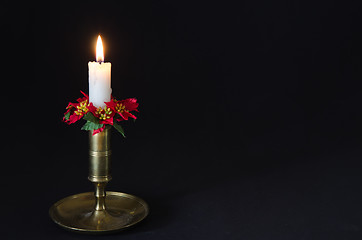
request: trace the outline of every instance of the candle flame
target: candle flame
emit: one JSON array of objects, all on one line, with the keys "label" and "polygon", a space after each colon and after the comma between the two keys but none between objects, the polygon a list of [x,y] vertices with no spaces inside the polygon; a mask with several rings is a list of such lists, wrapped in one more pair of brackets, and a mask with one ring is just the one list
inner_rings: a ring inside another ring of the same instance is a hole
[{"label": "candle flame", "polygon": [[104,58],[103,47],[101,36],[99,35],[97,40],[96,51],[96,61],[99,62],[104,62]]}]

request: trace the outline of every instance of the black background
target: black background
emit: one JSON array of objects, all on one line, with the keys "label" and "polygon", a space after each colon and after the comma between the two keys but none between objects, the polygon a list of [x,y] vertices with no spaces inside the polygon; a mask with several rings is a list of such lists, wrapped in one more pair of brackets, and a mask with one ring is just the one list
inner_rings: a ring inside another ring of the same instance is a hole
[{"label": "black background", "polygon": [[150,217],[136,227],[121,233],[99,238],[106,239],[356,239],[362,238],[361,149],[362,123],[362,17],[360,4],[341,1],[287,1],[247,0],[234,3],[222,1],[151,1],[87,2],[82,4],[36,3],[2,4],[0,21],[2,42],[1,119],[3,141],[1,167],[1,235],[8,239],[92,239],[98,238],[67,232],[57,227],[48,216],[48,208],[61,198],[74,194],[94,190],[87,178],[88,159],[87,132],[80,131],[81,123],[69,127],[61,121],[66,105],[81,96],[79,89],[88,92],[88,61],[94,61],[97,34],[101,34],[105,48],[105,60],[112,63],[112,93],[119,98],[137,97],[140,104],[138,119],[124,124],[127,140],[113,133],[113,179],[108,186],[109,190],[127,192],[144,198],[151,207]]}]

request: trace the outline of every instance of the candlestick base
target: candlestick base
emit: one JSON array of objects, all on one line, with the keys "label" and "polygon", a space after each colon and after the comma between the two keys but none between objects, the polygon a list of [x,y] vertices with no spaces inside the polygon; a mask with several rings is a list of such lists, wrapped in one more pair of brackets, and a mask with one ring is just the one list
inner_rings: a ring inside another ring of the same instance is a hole
[{"label": "candlestick base", "polygon": [[84,233],[97,234],[109,233],[119,231],[128,228],[141,221],[148,215],[149,209],[147,204],[144,200],[132,195],[123,193],[107,191],[105,201],[106,209],[96,210],[95,207],[95,196],[93,192],[81,193],[67,197],[59,201],[52,206],[49,211],[50,216],[55,223],[68,230],[80,232]]}]

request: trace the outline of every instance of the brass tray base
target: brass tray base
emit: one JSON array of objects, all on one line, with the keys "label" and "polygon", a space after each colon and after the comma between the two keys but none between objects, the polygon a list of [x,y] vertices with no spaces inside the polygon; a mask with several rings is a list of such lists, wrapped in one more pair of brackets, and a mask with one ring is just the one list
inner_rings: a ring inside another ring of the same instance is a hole
[{"label": "brass tray base", "polygon": [[49,211],[49,214],[53,221],[65,229],[84,233],[97,234],[109,233],[119,231],[128,228],[141,221],[148,215],[149,211],[148,205],[144,200],[132,195],[123,193],[106,191],[106,210],[94,211],[95,201],[94,192],[81,193],[67,197],[59,201],[52,206]]}]

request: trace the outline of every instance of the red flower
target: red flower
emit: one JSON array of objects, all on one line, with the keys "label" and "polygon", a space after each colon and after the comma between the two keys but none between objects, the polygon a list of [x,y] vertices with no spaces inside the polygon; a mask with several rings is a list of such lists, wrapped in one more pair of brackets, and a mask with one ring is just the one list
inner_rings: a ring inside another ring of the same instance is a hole
[{"label": "red flower", "polygon": [[105,129],[105,125],[104,124],[101,128],[93,130],[92,136],[93,135],[94,135],[98,133],[103,131]]},{"label": "red flower", "polygon": [[137,99],[133,98],[131,98],[119,101],[113,98],[110,102],[106,102],[106,105],[113,110],[113,111],[121,116],[121,118],[117,119],[117,121],[126,120],[128,120],[129,117],[136,119],[138,118],[129,112],[133,111],[137,111],[138,113],[137,107],[140,105],[137,103]]},{"label": "red flower", "polygon": [[115,113],[110,107],[106,106],[103,108],[99,107],[97,108],[93,106],[93,104],[89,106],[89,110],[91,111],[93,115],[99,119],[99,123],[102,124],[108,124],[113,125],[113,118],[115,114]]},{"label": "red flower", "polygon": [[79,120],[89,111],[89,107],[92,106],[92,103],[89,103],[89,97],[85,93],[81,91],[81,92],[84,96],[83,98],[79,98],[77,99],[77,103],[72,103],[70,102],[66,108],[67,110],[64,115],[63,120],[65,122],[69,124],[75,123],[75,122]]}]

